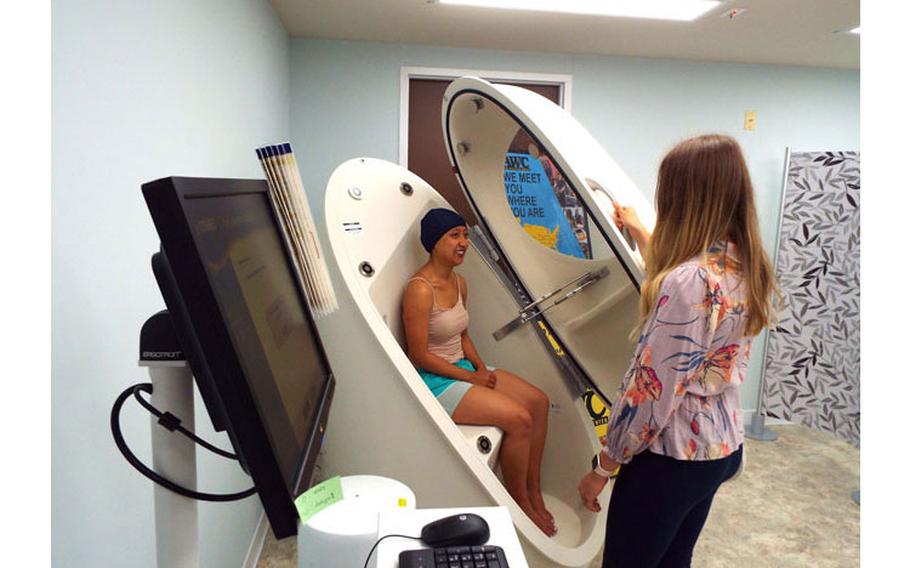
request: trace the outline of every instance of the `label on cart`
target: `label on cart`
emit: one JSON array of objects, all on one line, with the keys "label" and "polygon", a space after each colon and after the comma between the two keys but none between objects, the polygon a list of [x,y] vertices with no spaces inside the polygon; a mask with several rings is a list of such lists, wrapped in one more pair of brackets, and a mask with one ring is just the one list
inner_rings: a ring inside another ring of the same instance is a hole
[{"label": "label on cart", "polygon": [[336,476],[322,482],[306,491],[295,499],[295,504],[302,524],[306,524],[309,519],[322,510],[331,505],[342,500],[343,495],[340,476]]}]

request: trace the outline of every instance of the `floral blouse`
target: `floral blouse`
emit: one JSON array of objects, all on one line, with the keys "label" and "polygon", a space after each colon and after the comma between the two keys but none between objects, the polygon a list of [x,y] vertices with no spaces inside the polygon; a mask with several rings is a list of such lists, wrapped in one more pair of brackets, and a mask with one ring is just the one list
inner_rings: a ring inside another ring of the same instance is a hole
[{"label": "floral blouse", "polygon": [[712,246],[704,257],[696,257],[672,270],[663,281],[655,307],[643,326],[634,357],[613,405],[603,451],[615,461],[626,463],[644,450],[682,460],[709,460],[723,458],[739,448],[744,437],[738,388],[745,378],[752,338],[743,335],[746,323],[743,294],[744,290],[733,244],[720,241]]}]

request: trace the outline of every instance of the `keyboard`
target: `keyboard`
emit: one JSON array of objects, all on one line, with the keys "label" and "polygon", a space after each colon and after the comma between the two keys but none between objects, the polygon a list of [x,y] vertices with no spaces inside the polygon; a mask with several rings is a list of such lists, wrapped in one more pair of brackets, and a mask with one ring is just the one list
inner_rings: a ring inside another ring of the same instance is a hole
[{"label": "keyboard", "polygon": [[509,568],[502,547],[485,545],[486,546],[456,546],[432,549],[424,549],[403,551],[399,555],[399,568]]}]

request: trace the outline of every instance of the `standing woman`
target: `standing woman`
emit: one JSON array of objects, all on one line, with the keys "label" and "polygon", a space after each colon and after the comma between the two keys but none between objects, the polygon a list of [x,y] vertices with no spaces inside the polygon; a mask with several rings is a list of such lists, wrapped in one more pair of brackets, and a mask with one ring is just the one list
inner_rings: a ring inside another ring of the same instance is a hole
[{"label": "standing woman", "polygon": [[540,471],[547,429],[549,400],[545,393],[507,370],[487,368],[468,334],[468,283],[453,270],[463,262],[469,244],[467,227],[463,218],[453,211],[445,209],[432,209],[421,219],[421,242],[431,257],[408,282],[403,296],[403,316],[409,356],[427,386],[457,424],[496,425],[504,431],[499,457],[506,489],[532,521],[549,537],[557,532],[553,517],[545,507],[541,491]]},{"label": "standing woman", "polygon": [[750,178],[743,155],[736,141],[727,136],[707,135],[686,140],[672,149],[660,164],[656,194],[657,219],[653,235],[647,235],[631,208],[617,207],[614,217],[620,227],[628,227],[645,251],[647,276],[641,288],[640,330],[636,352],[611,411],[607,436],[595,469],[583,478],[578,488],[585,506],[592,511],[601,510],[597,498],[607,482],[609,473],[622,464],[609,503],[603,567],[689,567],[695,543],[706,520],[716,489],[740,468],[744,433],[738,388],[745,378],[752,338],[770,323],[776,289],[772,269],[761,243]]}]

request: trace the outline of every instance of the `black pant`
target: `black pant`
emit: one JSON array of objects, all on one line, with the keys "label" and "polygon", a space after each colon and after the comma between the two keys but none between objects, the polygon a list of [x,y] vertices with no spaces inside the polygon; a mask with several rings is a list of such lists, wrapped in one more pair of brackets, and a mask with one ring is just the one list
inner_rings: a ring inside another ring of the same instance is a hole
[{"label": "black pant", "polygon": [[723,459],[705,461],[682,461],[645,451],[621,468],[611,495],[608,512],[603,568],[690,567],[694,547],[708,514],[714,496],[719,486],[736,472],[742,460],[742,448]]}]

